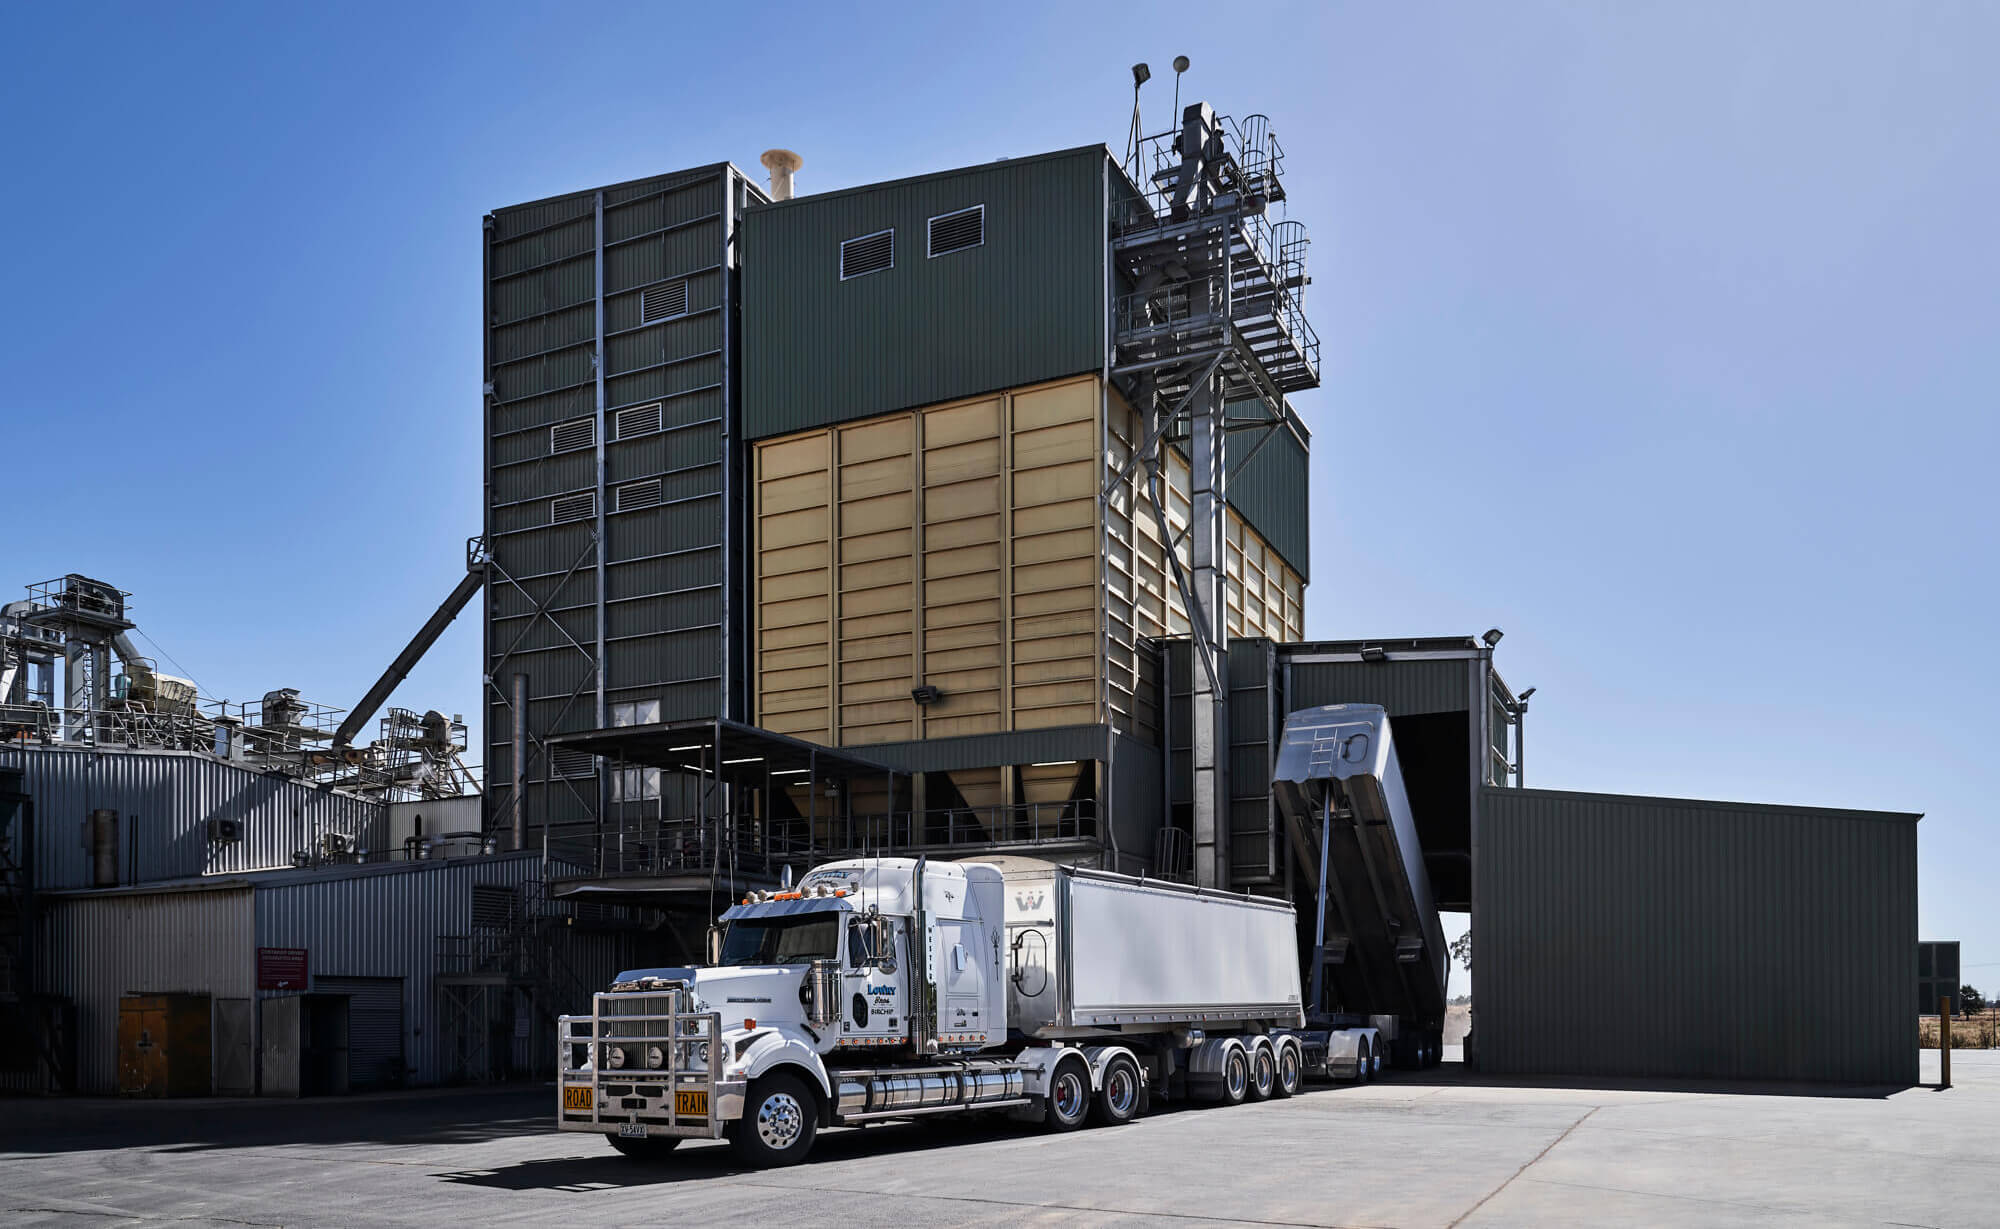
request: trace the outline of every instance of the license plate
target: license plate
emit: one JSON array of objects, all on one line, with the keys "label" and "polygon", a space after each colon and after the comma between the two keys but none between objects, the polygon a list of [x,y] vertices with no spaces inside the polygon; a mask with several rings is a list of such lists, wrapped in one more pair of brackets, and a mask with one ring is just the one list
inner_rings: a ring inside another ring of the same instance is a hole
[{"label": "license plate", "polygon": [[563,1107],[565,1111],[588,1112],[593,1108],[593,1091],[590,1086],[576,1085],[566,1085],[563,1089]]},{"label": "license plate", "polygon": [[707,1117],[709,1110],[709,1094],[707,1090],[675,1090],[675,1115],[680,1116],[692,1116]]},{"label": "license plate", "polygon": [[618,1136],[622,1138],[644,1139],[648,1136],[644,1124],[628,1123],[619,1125]]}]

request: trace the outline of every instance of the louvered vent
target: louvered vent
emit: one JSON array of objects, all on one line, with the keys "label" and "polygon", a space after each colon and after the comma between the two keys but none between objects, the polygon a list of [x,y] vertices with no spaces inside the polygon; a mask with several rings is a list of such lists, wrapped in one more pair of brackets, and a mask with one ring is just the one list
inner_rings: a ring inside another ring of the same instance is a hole
[{"label": "louvered vent", "polygon": [[662,501],[662,484],[658,479],[630,484],[617,488],[615,510],[621,512],[660,505]]},{"label": "louvered vent", "polygon": [[578,450],[595,446],[594,419],[582,418],[555,424],[552,428],[552,452],[559,453]]},{"label": "louvered vent", "polygon": [[615,417],[616,438],[623,440],[647,434],[656,433],[662,429],[662,407],[658,404],[620,410]]},{"label": "louvered vent", "polygon": [[483,929],[505,929],[513,923],[516,913],[514,889],[503,885],[476,884],[472,886],[472,926]]},{"label": "louvered vent", "polygon": [[963,210],[931,218],[928,231],[929,256],[933,257],[981,246],[984,242],[984,205],[979,205]]},{"label": "louvered vent", "polygon": [[551,523],[562,523],[590,519],[596,515],[596,499],[595,492],[585,492],[580,494],[559,497],[553,500],[551,506]]},{"label": "louvered vent", "polygon": [[592,753],[573,749],[557,748],[551,752],[551,766],[556,776],[567,778],[589,777],[594,775],[595,769]]},{"label": "louvered vent", "polygon": [[841,280],[893,268],[894,233],[892,229],[844,241],[841,246]]},{"label": "louvered vent", "polygon": [[647,323],[682,316],[688,312],[687,281],[681,280],[645,289],[642,293],[641,306],[641,323]]}]

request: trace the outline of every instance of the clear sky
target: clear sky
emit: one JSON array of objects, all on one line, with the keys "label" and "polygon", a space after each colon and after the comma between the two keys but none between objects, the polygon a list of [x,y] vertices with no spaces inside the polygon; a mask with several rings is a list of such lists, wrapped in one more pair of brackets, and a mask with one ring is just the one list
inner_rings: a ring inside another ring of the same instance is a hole
[{"label": "clear sky", "polygon": [[[1655,4],[925,5],[876,12],[851,6],[13,5],[0,12],[0,226],[9,237],[0,307],[0,439],[11,523],[0,538],[0,590],[77,570],[130,588],[140,627],[212,694],[247,700],[276,685],[350,705],[457,578],[463,539],[480,529],[480,216],[494,206],[727,158],[749,169],[774,144],[803,153],[802,193],[1090,142],[1123,143],[1133,60],[1150,60],[1149,128],[1168,124],[1175,53],[1194,59],[1183,94],[1270,117],[1287,150],[1292,210],[1315,238],[1308,309],[1324,341],[1324,387],[1297,400],[1316,435],[1311,633],[1319,638],[1507,631],[1498,664],[1516,687],[1534,686],[1527,779],[1537,786],[1921,811],[1922,932],[1966,939],[1970,981],[2000,984],[1993,756],[2000,674],[1979,636],[1993,634],[2000,441],[1999,73],[2000,5],[1680,2]],[[479,633],[468,615],[414,675],[398,702],[477,715]]]}]

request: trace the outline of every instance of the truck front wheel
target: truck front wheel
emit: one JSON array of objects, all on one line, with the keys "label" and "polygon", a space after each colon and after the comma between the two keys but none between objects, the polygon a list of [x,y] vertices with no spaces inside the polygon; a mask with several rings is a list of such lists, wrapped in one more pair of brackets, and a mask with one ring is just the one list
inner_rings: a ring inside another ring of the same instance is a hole
[{"label": "truck front wheel", "polygon": [[754,1082],[745,1098],[743,1116],[732,1127],[732,1145],[739,1160],[758,1169],[796,1164],[808,1154],[816,1134],[817,1110],[811,1091],[796,1077],[779,1071]]},{"label": "truck front wheel", "polygon": [[1088,1069],[1081,1060],[1067,1060],[1058,1064],[1049,1082],[1044,1121],[1048,1128],[1055,1131],[1072,1131],[1083,1123],[1091,1107],[1091,1093]]}]

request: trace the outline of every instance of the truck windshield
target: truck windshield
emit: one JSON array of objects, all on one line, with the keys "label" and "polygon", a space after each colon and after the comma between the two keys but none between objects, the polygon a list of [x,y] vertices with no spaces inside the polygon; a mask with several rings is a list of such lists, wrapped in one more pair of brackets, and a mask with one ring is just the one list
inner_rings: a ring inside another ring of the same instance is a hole
[{"label": "truck windshield", "polygon": [[762,918],[740,918],[730,922],[722,946],[720,965],[727,966],[792,964],[838,958],[842,914],[830,911],[812,914]]}]

